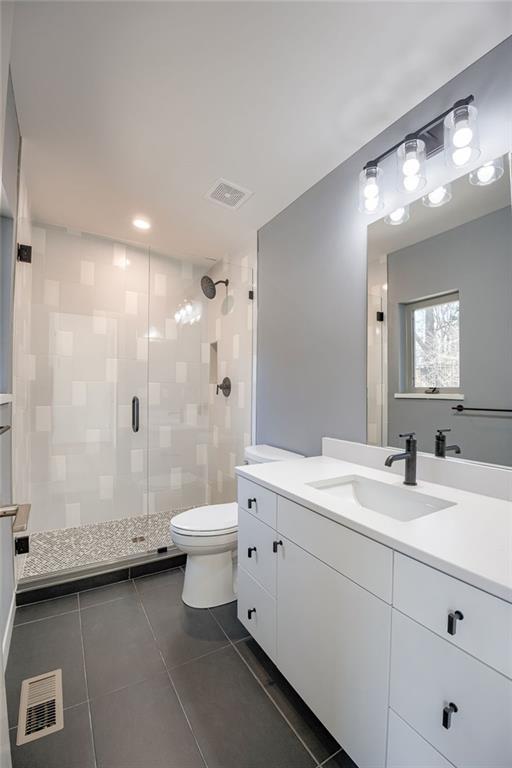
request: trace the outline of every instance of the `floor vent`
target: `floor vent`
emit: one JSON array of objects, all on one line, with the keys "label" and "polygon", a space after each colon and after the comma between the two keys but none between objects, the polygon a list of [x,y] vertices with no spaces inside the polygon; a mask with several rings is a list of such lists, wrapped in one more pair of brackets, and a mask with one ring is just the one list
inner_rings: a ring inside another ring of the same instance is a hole
[{"label": "floor vent", "polygon": [[209,191],[205,197],[212,202],[233,209],[237,209],[252,196],[253,192],[238,185],[221,178],[214,185]]},{"label": "floor vent", "polygon": [[21,691],[17,738],[16,742],[17,747],[62,729],[64,725],[63,718],[62,670],[58,669],[23,681]]}]

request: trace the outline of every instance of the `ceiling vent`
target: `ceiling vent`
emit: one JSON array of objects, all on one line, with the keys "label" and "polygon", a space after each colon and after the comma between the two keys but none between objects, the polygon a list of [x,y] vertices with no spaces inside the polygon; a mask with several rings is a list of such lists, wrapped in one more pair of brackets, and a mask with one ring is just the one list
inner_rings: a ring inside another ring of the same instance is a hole
[{"label": "ceiling vent", "polygon": [[215,203],[231,209],[237,209],[252,196],[252,192],[238,185],[221,178],[213,186],[206,195],[206,198]]}]

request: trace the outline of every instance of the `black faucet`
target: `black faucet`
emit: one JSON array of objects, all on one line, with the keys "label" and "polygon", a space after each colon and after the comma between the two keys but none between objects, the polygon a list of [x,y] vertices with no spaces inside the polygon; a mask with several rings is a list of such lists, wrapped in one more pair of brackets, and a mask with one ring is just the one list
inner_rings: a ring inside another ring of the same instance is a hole
[{"label": "black faucet", "polygon": [[405,475],[404,484],[413,486],[417,485],[416,478],[417,452],[417,441],[415,438],[415,432],[400,434],[400,438],[406,438],[405,452],[388,456],[385,461],[385,466],[391,467],[394,462],[400,460],[405,460]]},{"label": "black faucet", "polygon": [[445,458],[448,451],[452,451],[456,454],[461,454],[461,448],[457,445],[446,446],[446,437],[445,433],[450,432],[452,429],[446,428],[444,429],[438,429],[435,438],[435,456],[438,457]]}]

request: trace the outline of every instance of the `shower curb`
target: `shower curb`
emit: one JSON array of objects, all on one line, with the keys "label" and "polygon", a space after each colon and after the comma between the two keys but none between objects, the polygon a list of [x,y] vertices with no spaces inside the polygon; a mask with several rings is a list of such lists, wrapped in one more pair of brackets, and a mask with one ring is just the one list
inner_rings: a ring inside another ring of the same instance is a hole
[{"label": "shower curb", "polygon": [[102,572],[86,575],[76,575],[72,578],[68,577],[62,580],[39,586],[26,586],[16,591],[16,605],[20,606],[64,596],[91,589],[175,568],[185,564],[186,560],[186,555],[179,553],[173,555],[125,566],[111,568]]}]

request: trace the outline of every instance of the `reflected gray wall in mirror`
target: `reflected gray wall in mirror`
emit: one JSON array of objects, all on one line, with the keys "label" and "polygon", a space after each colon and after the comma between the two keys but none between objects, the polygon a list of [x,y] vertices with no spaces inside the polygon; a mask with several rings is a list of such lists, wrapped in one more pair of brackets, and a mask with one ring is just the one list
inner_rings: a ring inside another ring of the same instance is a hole
[{"label": "reflected gray wall in mirror", "polygon": [[[487,186],[473,186],[466,175],[452,182],[452,199],[440,208],[428,208],[419,200],[410,205],[410,219],[400,226],[390,226],[383,218],[368,227],[368,441],[374,444],[400,446],[399,432],[416,431],[419,450],[433,453],[437,428],[448,428],[447,443],[461,446],[461,458],[512,466],[512,414],[487,411],[454,412],[453,407],[512,409],[512,226],[509,159],[504,157],[505,171],[501,179]],[[384,322],[378,322],[376,310],[384,311]],[[448,318],[446,303],[453,301],[450,307],[452,314]]]}]

